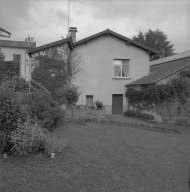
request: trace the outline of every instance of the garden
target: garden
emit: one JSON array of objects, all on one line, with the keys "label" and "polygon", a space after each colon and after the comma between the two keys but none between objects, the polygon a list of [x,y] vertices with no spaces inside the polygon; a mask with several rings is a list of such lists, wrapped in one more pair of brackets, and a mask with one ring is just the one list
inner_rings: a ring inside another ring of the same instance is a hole
[{"label": "garden", "polygon": [[[19,63],[15,62],[8,62],[0,61],[0,144],[0,151],[1,155],[0,162],[0,191],[4,192],[49,191],[79,191],[83,192],[88,191],[114,191],[185,191],[187,188],[187,167],[189,160],[189,135],[181,134],[178,128],[171,126],[156,124],[152,121],[152,117],[139,112],[128,111],[124,114],[128,117],[115,117],[104,114],[104,109],[102,101],[96,101],[94,105],[80,106],[75,105],[79,97],[80,92],[78,88],[70,85],[60,89],[60,85],[56,85],[57,92],[52,85],[49,88],[53,94],[49,94],[45,91],[40,90],[36,91],[28,91],[26,81],[19,77]],[[63,110],[60,106],[64,103],[68,106],[68,110]],[[42,79],[40,84],[47,83],[47,79]],[[63,81],[65,77],[60,75]]]}]

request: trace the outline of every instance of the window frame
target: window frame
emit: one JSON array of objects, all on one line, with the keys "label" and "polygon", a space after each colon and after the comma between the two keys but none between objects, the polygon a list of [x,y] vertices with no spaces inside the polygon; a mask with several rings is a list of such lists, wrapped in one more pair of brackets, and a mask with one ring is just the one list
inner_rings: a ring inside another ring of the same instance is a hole
[{"label": "window frame", "polygon": [[[113,79],[130,79],[131,77],[131,60],[129,59],[114,59],[113,62]],[[121,64],[121,76],[115,76],[114,73],[115,72],[114,69],[115,64],[114,61],[122,61]],[[122,76],[123,62],[125,60],[129,61],[129,65],[128,63],[129,69],[129,75],[127,76]]]},{"label": "window frame", "polygon": [[[21,60],[21,54],[13,54],[13,61],[22,61]],[[19,56],[20,56],[20,60],[17,59],[15,60],[15,56],[17,58]]]}]

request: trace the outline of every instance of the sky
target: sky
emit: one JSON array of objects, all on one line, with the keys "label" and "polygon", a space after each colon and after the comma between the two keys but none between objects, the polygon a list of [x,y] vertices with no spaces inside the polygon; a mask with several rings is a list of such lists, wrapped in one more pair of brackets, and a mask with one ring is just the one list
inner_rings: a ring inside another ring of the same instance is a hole
[{"label": "sky", "polygon": [[[149,29],[154,30],[158,29],[164,32],[168,36],[168,40],[174,45],[175,53],[179,53],[190,50],[190,0],[79,0],[79,2],[72,0],[70,3],[70,20],[69,27],[77,27],[78,30],[77,35],[77,40],[79,40],[107,29],[107,28],[131,39],[134,35],[138,35],[139,31],[146,33]],[[8,39],[1,37],[1,39],[8,40],[24,41],[28,36],[33,37],[36,42],[37,46],[39,46],[59,40],[61,40],[61,36],[66,37],[68,30],[68,0],[0,0],[0,26],[11,33],[11,38]]]}]

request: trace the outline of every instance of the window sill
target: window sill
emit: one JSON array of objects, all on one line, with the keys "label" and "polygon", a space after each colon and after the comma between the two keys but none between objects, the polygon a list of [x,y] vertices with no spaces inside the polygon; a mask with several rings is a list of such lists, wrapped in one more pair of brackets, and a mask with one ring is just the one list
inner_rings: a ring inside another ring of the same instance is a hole
[{"label": "window sill", "polygon": [[131,80],[131,77],[112,77],[113,80]]}]

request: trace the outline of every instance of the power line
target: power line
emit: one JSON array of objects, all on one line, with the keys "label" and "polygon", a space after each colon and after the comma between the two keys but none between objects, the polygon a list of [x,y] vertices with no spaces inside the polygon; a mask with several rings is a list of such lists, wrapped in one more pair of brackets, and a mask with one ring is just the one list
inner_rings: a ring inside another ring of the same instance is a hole
[{"label": "power line", "polygon": [[[30,24],[30,25],[42,28],[49,30],[52,30],[48,27],[50,26],[45,25],[41,25],[40,23],[40,25],[33,22],[24,21],[24,20],[15,19],[7,15],[3,14],[2,13],[3,17],[7,18],[5,19],[10,19],[12,22],[12,20],[18,22],[25,24]],[[61,33],[63,32],[59,29],[55,29],[58,31]]]},{"label": "power line", "polygon": [[22,28],[29,29],[33,31],[34,30],[36,30],[43,33],[47,33],[53,35],[51,34],[58,35],[59,35],[59,36],[64,34],[49,31],[43,30],[45,29],[41,29],[31,26],[29,26],[17,23],[9,21],[3,20],[2,21],[3,23],[10,24],[18,26]]}]

